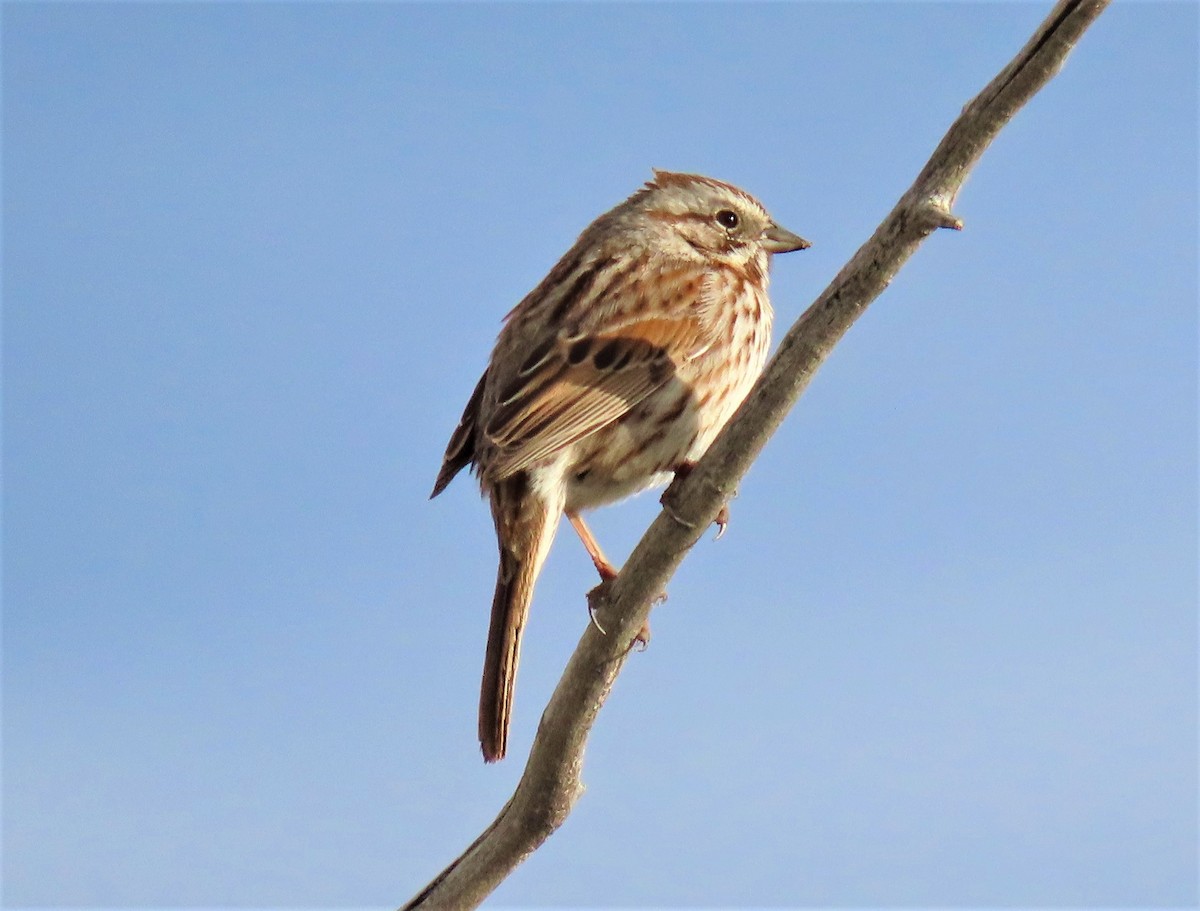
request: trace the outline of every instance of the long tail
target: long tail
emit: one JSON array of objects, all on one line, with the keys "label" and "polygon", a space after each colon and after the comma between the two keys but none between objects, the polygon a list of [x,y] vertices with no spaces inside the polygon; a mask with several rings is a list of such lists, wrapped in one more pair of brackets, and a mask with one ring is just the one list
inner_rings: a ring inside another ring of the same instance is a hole
[{"label": "long tail", "polygon": [[521,642],[536,580],[549,550],[562,509],[561,501],[552,503],[530,489],[526,474],[522,473],[493,485],[489,491],[499,544],[500,557],[481,686],[478,733],[484,759],[488,762],[500,760],[505,756]]}]

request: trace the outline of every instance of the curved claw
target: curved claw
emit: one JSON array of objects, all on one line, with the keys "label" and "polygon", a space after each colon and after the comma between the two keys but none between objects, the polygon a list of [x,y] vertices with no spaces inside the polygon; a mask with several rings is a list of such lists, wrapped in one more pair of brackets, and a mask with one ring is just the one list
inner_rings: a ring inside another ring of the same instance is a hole
[{"label": "curved claw", "polygon": [[648,621],[642,627],[630,643],[626,650],[626,654],[636,649],[639,653],[647,650],[651,637],[651,633]]},{"label": "curved claw", "polygon": [[594,606],[590,598],[588,600],[587,607],[589,618],[591,625],[603,635],[607,636],[607,633],[598,620]]},{"label": "curved claw", "polygon": [[714,524],[718,527],[717,533],[714,540],[720,540],[725,533],[730,521],[730,512],[727,504],[722,506],[714,520]]}]

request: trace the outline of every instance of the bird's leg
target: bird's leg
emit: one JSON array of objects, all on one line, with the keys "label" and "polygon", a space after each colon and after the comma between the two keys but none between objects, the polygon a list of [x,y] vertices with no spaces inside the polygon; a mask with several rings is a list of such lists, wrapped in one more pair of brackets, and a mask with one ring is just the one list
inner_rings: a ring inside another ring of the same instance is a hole
[{"label": "bird's leg", "polygon": [[[674,470],[674,478],[671,484],[660,499],[660,502],[677,522],[690,527],[694,527],[676,514],[670,505],[669,497],[676,484],[681,482],[694,470],[696,462],[681,462]],[[713,522],[718,529],[715,539],[718,540],[723,536],[730,521],[730,512],[728,503],[724,503],[721,507]]]},{"label": "bird's leg", "polygon": [[[567,509],[566,516],[583,544],[601,578],[601,586],[616,578],[618,571],[608,560],[579,513]],[[644,649],[650,639],[650,629],[647,621],[634,639],[634,643],[640,643]],[[607,634],[596,618],[591,597],[588,601],[588,611],[591,622],[601,634]]]},{"label": "bird's leg", "polygon": [[[602,586],[609,582],[616,577],[617,571],[607,559],[602,550],[582,518],[578,513],[568,510],[566,514],[569,521],[579,537],[600,576]],[[607,634],[597,619],[591,597],[588,597],[588,608],[589,618],[591,622],[601,634]]]},{"label": "bird's leg", "polygon": [[566,514],[572,526],[577,533],[601,578],[602,582],[611,580],[617,576],[618,572],[607,559],[599,545],[579,514],[568,510]]}]

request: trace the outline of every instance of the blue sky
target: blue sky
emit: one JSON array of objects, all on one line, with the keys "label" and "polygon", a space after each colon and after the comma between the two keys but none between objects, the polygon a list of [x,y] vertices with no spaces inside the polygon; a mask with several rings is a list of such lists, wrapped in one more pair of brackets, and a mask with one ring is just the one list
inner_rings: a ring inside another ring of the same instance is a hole
[{"label": "blue sky", "polygon": [[[495,562],[491,521],[470,480],[427,502],[442,451],[505,314],[595,217],[638,187],[655,167],[702,172],[745,186],[814,248],[776,261],[773,294],[781,329],[799,315],[901,195],[959,110],[1025,42],[1050,4],[475,5],[359,4],[3,4],[4,351],[3,899],[8,906],[393,906],[411,895],[495,816],[517,780],[543,704],[584,627],[592,567],[569,531],[560,537],[541,580],[525,644],[509,759],[492,768],[479,761],[474,717]],[[493,896],[496,906],[1185,906],[1197,902],[1197,6],[1125,3],[1106,11],[1053,82],[1002,133],[970,178],[955,208],[967,230],[934,235],[837,349],[742,486],[725,539],[701,541],[673,582],[648,651],[632,657],[593,733],[583,777],[589,789],[564,827]],[[614,559],[626,554],[657,509],[650,494],[597,514],[593,526]]]}]

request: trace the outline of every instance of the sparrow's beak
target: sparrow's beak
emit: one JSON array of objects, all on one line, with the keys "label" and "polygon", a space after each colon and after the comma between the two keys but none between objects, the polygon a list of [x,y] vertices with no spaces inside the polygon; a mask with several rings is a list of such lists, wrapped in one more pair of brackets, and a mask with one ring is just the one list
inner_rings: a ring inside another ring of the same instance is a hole
[{"label": "sparrow's beak", "polygon": [[811,246],[810,242],[772,222],[763,235],[764,241],[763,246],[769,253],[776,254],[805,249]]}]

